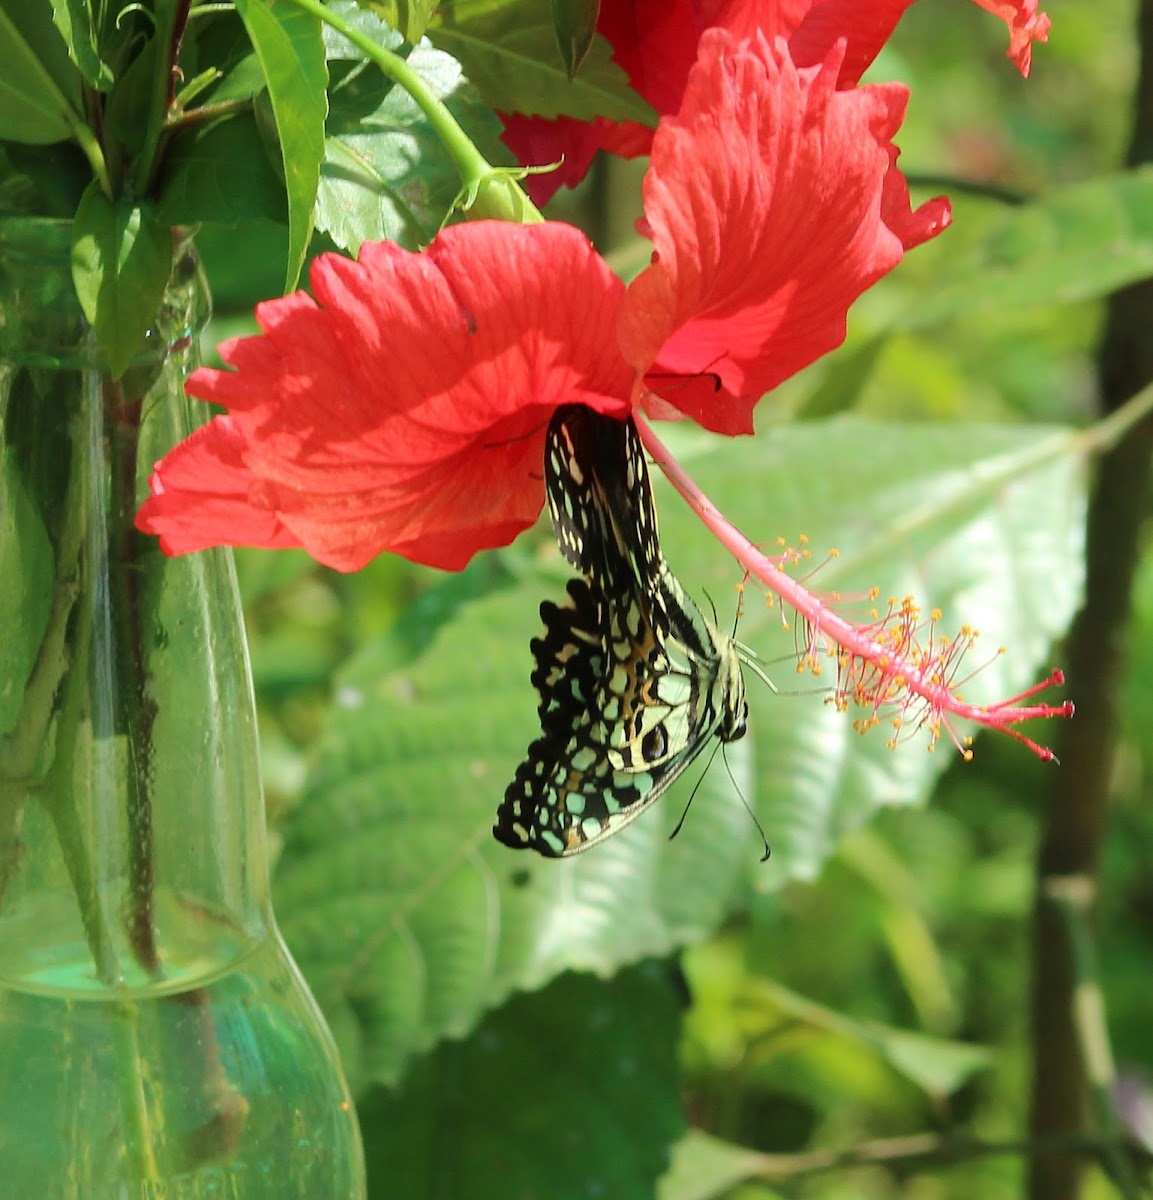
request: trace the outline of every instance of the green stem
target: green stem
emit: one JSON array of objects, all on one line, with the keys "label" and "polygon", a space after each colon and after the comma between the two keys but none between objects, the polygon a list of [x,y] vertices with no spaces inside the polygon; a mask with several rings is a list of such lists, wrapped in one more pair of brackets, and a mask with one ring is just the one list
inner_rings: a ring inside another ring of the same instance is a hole
[{"label": "green stem", "polygon": [[410,67],[404,58],[379,45],[317,0],[290,0],[293,4],[328,24],[364,53],[383,73],[406,91],[420,108],[447,149],[466,185],[479,183],[498,171],[480,153],[446,106],[430,91],[421,75]]},{"label": "green stem", "polygon": [[136,959],[146,971],[155,975],[160,969],[154,922],[155,880],[152,790],[154,781],[153,738],[157,706],[153,696],[145,654],[148,620],[146,612],[150,599],[144,588],[144,558],[154,550],[132,524],[135,507],[138,450],[143,398],[126,395],[122,381],[105,381],[103,396],[105,428],[109,430],[111,489],[109,578],[116,591],[115,611],[118,619],[116,660],[121,710],[117,716],[132,752],[132,769],[127,772],[128,872],[128,930]]},{"label": "green stem", "polygon": [[147,120],[144,138],[140,153],[137,157],[137,192],[146,195],[151,189],[159,162],[158,151],[174,96],[174,81],[180,45],[188,18],[190,0],[176,0],[176,2],[156,5],[154,9],[155,28],[154,37],[160,59],[152,73],[152,89],[147,111]]},{"label": "green stem", "polygon": [[90,165],[103,194],[109,199],[113,199],[114,193],[106,159],[99,141],[91,129],[83,122],[78,120],[72,124],[72,133]]},{"label": "green stem", "polygon": [[[84,675],[69,675],[70,669],[87,661],[92,630],[87,605],[77,605],[82,596],[93,594],[91,571],[85,573],[81,553],[95,501],[89,481],[88,449],[91,431],[78,425],[71,430],[67,481],[54,565],[53,599],[46,626],[24,693],[21,710],[11,733],[0,740],[0,797],[0,838],[4,839],[0,865],[0,902],[20,863],[19,833],[27,794],[44,783],[45,805],[55,828],[63,861],[71,882],[97,977],[108,986],[116,985],[121,976],[113,939],[101,906],[98,883],[68,781],[53,787],[53,777],[71,763],[70,744],[75,738],[82,700],[77,686],[67,686]],[[54,719],[55,728],[52,762],[40,763]],[[55,393],[45,398],[64,407],[68,398]]]},{"label": "green stem", "polygon": [[[1103,1145],[1100,1139],[1082,1136],[1038,1142],[1020,1139],[989,1140],[954,1134],[923,1133],[899,1137],[872,1140],[844,1149],[823,1149],[793,1153],[765,1154],[750,1162],[749,1177],[768,1182],[800,1180],[818,1175],[864,1167],[891,1166],[900,1170],[903,1178],[916,1169],[935,1172],[948,1165],[996,1157],[1026,1157],[1033,1160],[1056,1156],[1090,1160],[1101,1157]],[[1147,1163],[1151,1156],[1138,1151]]]},{"label": "green stem", "polygon": [[[1058,753],[1063,768],[1049,775],[1050,795],[1039,808],[1043,815],[1037,854],[1032,955],[1030,1135],[1037,1140],[1078,1134],[1083,1124],[1087,1086],[1077,1021],[1078,978],[1066,930],[1046,893],[1050,878],[1073,875],[1096,880],[1113,798],[1114,761],[1121,722],[1119,690],[1128,658],[1128,638],[1134,581],[1145,538],[1150,481],[1153,477],[1153,419],[1148,416],[1129,424],[1130,406],[1153,380],[1153,340],[1149,335],[1149,314],[1153,309],[1153,282],[1146,280],[1110,295],[1098,357],[1100,400],[1106,430],[1126,412],[1124,432],[1101,456],[1091,492],[1086,522],[1085,600],[1070,632],[1066,654],[1068,690],[1078,703],[1077,718],[1063,726]],[[1153,162],[1153,0],[1140,0],[1136,11],[1139,67],[1127,161],[1132,166]],[[1027,1194],[1031,1200],[1074,1200],[1083,1194],[1083,1162],[1055,1155],[1030,1163]]]},{"label": "green stem", "polygon": [[140,1009],[135,1002],[125,1002],[115,1006],[112,1015],[117,1062],[120,1068],[117,1079],[120,1096],[120,1107],[125,1123],[125,1150],[134,1163],[134,1174],[139,1185],[160,1184],[162,1174],[154,1152],[155,1138],[146,1095],[147,1067],[140,1050]]},{"label": "green stem", "polygon": [[966,194],[974,197],[993,200],[1011,206],[1020,206],[1029,202],[1030,196],[1020,191],[992,182],[974,180],[942,173],[927,173],[906,172],[905,179],[910,188],[943,189],[954,194]]},{"label": "green stem", "polygon": [[36,782],[37,766],[51,721],[57,692],[73,659],[66,632],[80,592],[77,573],[84,509],[76,484],[77,471],[74,463],[69,476],[64,512],[66,516],[56,558],[53,597],[48,619],[25,690],[19,714],[11,732],[0,736],[0,834],[0,909],[21,859],[20,831],[27,794]]}]

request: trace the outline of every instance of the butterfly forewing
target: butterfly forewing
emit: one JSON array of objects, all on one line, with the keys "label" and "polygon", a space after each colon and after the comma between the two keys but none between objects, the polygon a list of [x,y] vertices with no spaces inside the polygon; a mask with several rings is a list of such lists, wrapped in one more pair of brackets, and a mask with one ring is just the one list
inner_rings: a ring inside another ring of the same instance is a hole
[{"label": "butterfly forewing", "polygon": [[631,420],[624,422],[604,417],[583,406],[570,406],[560,409],[551,421],[546,441],[545,474],[547,500],[558,543],[565,558],[585,576],[600,581],[606,588],[630,586],[643,590],[656,575],[661,562],[655,509],[644,451]]},{"label": "butterfly forewing", "polygon": [[540,695],[541,736],[532,743],[498,811],[494,834],[507,845],[561,857],[588,848],[634,819],[670,786],[714,734],[731,741],[744,733],[745,704],[740,665],[732,641],[708,622],[680,587],[661,555],[647,466],[635,427],[575,406],[558,410],[549,429],[546,453],[546,483],[550,512],[563,554],[584,576],[569,582],[565,601],[541,605],[546,632],[530,645],[537,663],[531,679]]}]

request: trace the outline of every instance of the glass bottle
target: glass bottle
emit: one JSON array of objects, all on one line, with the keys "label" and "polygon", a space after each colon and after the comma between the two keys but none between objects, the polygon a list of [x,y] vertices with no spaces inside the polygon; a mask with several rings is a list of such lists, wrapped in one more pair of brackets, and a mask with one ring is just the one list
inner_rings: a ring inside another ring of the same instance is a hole
[{"label": "glass bottle", "polygon": [[129,370],[113,381],[75,298],[69,267],[70,225],[64,221],[0,220],[0,1194],[30,1200],[356,1200],[365,1194],[356,1118],[329,1032],[277,931],[270,904],[255,723],[245,639],[230,554],[221,549],[169,560],[132,524],[152,463],[193,427],[182,382],[197,359],[197,333],[208,313],[207,295],[192,243],[176,244],[174,271],[160,310]]}]

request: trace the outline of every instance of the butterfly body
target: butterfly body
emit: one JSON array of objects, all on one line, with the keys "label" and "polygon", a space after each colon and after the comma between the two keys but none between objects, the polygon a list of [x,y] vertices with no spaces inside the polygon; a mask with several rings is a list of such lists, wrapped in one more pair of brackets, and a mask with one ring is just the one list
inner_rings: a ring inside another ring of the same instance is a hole
[{"label": "butterfly body", "polygon": [[734,642],[703,616],[671,571],[660,550],[647,466],[635,427],[578,407],[559,410],[549,428],[545,486],[561,552],[582,574],[569,582],[563,603],[545,602],[540,608],[546,631],[530,645],[537,663],[531,679],[539,694],[540,737],[532,743],[499,809],[493,834],[507,845],[557,857],[582,851],[631,822],[672,784],[714,736],[730,742],[744,735],[747,714],[740,660]]}]

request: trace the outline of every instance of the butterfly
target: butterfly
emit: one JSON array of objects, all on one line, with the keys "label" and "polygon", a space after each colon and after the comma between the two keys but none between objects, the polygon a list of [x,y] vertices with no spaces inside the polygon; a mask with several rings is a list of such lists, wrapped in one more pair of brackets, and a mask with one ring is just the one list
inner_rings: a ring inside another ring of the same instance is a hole
[{"label": "butterfly", "polygon": [[561,551],[581,575],[569,581],[563,603],[543,602],[544,635],[531,642],[541,735],[532,742],[498,810],[493,835],[508,847],[534,849],[549,858],[581,852],[625,827],[667,790],[714,736],[727,743],[745,735],[748,710],[737,643],[704,617],[671,571],[660,549],[655,508],[644,450],[633,421],[608,418],[580,405],[559,408],[551,420],[546,440],[545,481],[551,518]]}]

